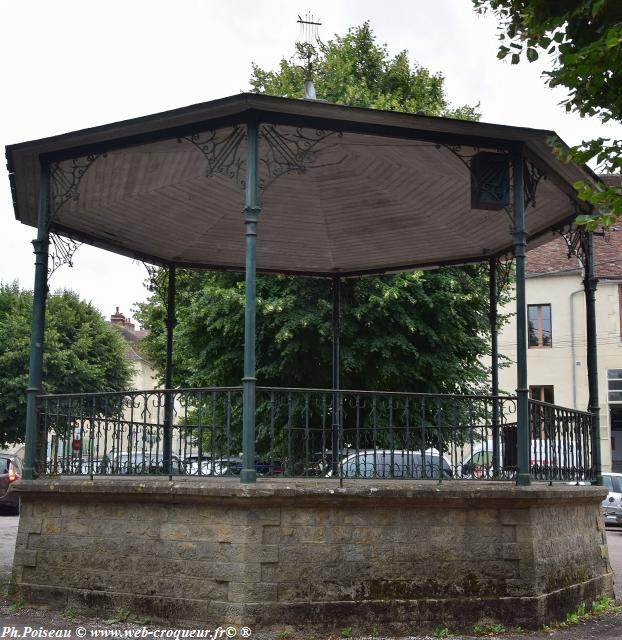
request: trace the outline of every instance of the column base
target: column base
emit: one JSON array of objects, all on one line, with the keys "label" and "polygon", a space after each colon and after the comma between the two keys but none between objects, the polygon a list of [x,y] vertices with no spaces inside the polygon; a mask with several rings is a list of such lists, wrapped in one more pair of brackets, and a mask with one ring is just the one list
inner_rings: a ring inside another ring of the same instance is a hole
[{"label": "column base", "polygon": [[516,485],[519,486],[527,486],[531,485],[531,478],[529,474],[521,474],[519,473],[516,478]]},{"label": "column base", "polygon": [[240,473],[240,479],[241,483],[256,483],[257,474],[255,469],[242,469]]}]

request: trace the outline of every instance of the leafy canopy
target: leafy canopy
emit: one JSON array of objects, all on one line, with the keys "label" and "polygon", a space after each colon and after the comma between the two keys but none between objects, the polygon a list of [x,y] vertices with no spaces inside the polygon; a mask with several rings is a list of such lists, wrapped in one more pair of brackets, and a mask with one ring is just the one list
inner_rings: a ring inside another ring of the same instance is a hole
[{"label": "leafy canopy", "polygon": [[[378,45],[369,23],[365,23],[359,27],[351,28],[345,36],[336,36],[326,44],[311,49],[311,64],[317,95],[328,102],[352,106],[417,113],[422,112],[431,116],[444,116],[472,120],[480,119],[476,108],[466,105],[452,109],[446,98],[442,73],[433,74],[427,69],[411,62],[407,51],[402,51],[391,58],[386,45]],[[281,59],[278,71],[266,71],[254,64],[250,83],[253,91],[281,97],[302,98],[304,94],[304,81],[307,76],[307,68],[298,64],[297,55],[289,59]]]},{"label": "leafy canopy", "polygon": [[[117,329],[108,324],[91,305],[80,300],[74,292],[62,291],[49,296],[47,305],[43,379],[44,393],[76,393],[127,389],[131,376],[130,367],[125,357],[125,344]],[[25,427],[26,391],[28,384],[28,372],[30,345],[30,328],[32,309],[32,292],[20,289],[17,283],[5,284],[0,282],[0,392],[0,446],[23,440]]]},{"label": "leafy canopy", "polygon": [[[487,271],[479,265],[470,267],[344,280],[342,287],[342,388],[440,392],[467,392],[481,389],[488,375],[478,357],[487,351]],[[318,387],[325,388],[331,385],[331,281],[319,279],[259,275],[257,285],[257,377],[261,385]],[[442,76],[410,63],[407,51],[391,58],[386,47],[378,45],[368,22],[336,37],[314,53],[312,63],[318,96],[336,103],[475,119],[479,116],[473,107],[451,108],[445,96]],[[201,273],[179,270],[177,288],[177,318],[174,355],[176,385],[240,385],[243,357],[244,278],[235,274]],[[136,317],[151,333],[142,343],[148,357],[163,370],[165,356],[166,274],[161,270],[154,275],[152,295],[146,303],[138,305]],[[256,92],[301,98],[306,71],[293,60],[281,60],[278,71],[266,71],[254,65],[251,84]]]},{"label": "leafy canopy", "polygon": [[[472,0],[479,12],[492,11],[499,20],[501,46],[497,56],[502,59],[509,56],[513,65],[525,58],[532,63],[545,51],[552,66],[544,73],[549,87],[563,86],[569,91],[563,103],[567,111],[574,111],[583,116],[596,116],[604,122],[613,121],[622,122],[622,5],[621,0]],[[600,172],[618,174],[622,172],[622,141],[600,137],[569,149],[558,149],[562,158],[583,163],[595,159]],[[596,191],[583,183],[576,183],[580,197],[598,207],[598,215],[590,217],[582,216],[578,219],[592,229],[601,224],[609,227],[622,213],[622,187],[620,183],[610,185]]]}]

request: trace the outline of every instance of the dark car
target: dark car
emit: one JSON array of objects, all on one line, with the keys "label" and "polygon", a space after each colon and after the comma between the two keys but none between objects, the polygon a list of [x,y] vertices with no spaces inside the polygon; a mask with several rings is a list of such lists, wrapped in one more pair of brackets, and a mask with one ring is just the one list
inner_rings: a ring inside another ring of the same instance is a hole
[{"label": "dark car", "polygon": [[20,459],[13,454],[5,453],[0,453],[0,508],[6,512],[16,515],[19,514],[19,499],[18,494],[11,490],[12,484],[22,476],[22,467]]}]

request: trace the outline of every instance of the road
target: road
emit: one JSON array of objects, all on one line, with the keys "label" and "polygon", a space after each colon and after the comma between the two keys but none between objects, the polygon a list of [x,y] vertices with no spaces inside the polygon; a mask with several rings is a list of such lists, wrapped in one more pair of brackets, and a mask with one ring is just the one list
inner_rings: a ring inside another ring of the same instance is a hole
[{"label": "road", "polygon": [[16,537],[19,518],[18,516],[8,515],[0,513],[0,582],[3,582],[7,578],[11,571]]},{"label": "road", "polygon": [[622,527],[611,527],[607,529],[607,540],[611,565],[616,577],[615,584],[615,589],[616,599],[622,601]]},{"label": "road", "polygon": [[[48,629],[73,629],[71,637],[76,638],[75,628],[90,630],[105,629],[140,629],[144,627],[129,622],[112,624],[97,618],[81,616],[77,619],[68,620],[57,612],[42,608],[34,609],[29,608],[14,612],[10,609],[10,603],[0,597],[0,627],[13,626],[20,631],[27,625],[35,629],[41,627]],[[492,640],[547,640],[552,637],[556,640],[620,640],[622,636],[622,613],[608,613],[598,618],[557,630],[552,634],[548,632],[514,633],[507,635],[488,637]],[[18,521],[18,517],[0,514],[0,583],[5,581],[11,570]],[[622,527],[607,529],[607,537],[611,564],[616,576],[616,598],[622,601]],[[274,633],[269,634],[255,633],[252,640],[274,640]],[[473,636],[459,635],[452,635],[450,640],[471,640]],[[431,640],[430,636],[412,636],[407,640]],[[149,625],[147,629],[163,629]]]}]

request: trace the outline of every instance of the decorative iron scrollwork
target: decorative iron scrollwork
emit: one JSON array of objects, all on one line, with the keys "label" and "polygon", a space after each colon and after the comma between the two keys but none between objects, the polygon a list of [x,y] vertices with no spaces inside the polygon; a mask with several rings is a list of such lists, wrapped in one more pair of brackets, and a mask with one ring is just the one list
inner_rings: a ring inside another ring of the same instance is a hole
[{"label": "decorative iron scrollwork", "polygon": [[65,264],[73,268],[73,257],[75,253],[82,244],[69,238],[67,238],[51,232],[50,237],[49,259],[48,266],[48,280],[56,270],[61,266]]},{"label": "decorative iron scrollwork", "polygon": [[51,204],[51,215],[50,217],[52,221],[61,208],[70,200],[78,201],[80,182],[94,162],[100,157],[106,157],[106,153],[90,155],[84,157],[71,159],[70,161],[56,162],[50,164]]},{"label": "decorative iron scrollwork", "polygon": [[245,132],[242,126],[236,125],[229,131],[221,129],[198,133],[176,139],[180,143],[185,140],[189,142],[204,156],[208,166],[206,173],[207,177],[222,175],[232,179],[244,188],[243,170],[246,163],[239,153],[241,145],[245,137]]},{"label": "decorative iron scrollwork", "polygon": [[317,164],[318,145],[332,136],[343,137],[341,132],[316,129],[310,134],[301,128],[297,128],[291,132],[284,133],[278,130],[276,125],[261,125],[260,132],[260,139],[264,141],[267,148],[260,160],[260,173],[259,188],[265,192],[274,181],[282,175],[289,173],[305,173],[308,168],[341,164],[343,158],[331,163]]},{"label": "decorative iron scrollwork", "polygon": [[571,227],[564,231],[560,231],[559,234],[565,242],[567,247],[567,256],[569,259],[574,256],[577,258],[582,268],[585,268],[588,253],[587,240],[587,231],[582,227]]},{"label": "decorative iron scrollwork", "polygon": [[[53,223],[59,212],[65,204],[71,200],[77,201],[79,197],[79,190],[80,184],[87,172],[96,160],[101,157],[106,157],[106,153],[101,154],[93,154],[78,158],[74,158],[68,161],[52,162],[49,167],[50,189],[50,207],[49,224]],[[48,280],[60,266],[67,264],[69,268],[73,266],[73,256],[82,243],[76,241],[70,238],[63,237],[54,233],[50,233],[50,242]]]},{"label": "decorative iron scrollwork", "polygon": [[[315,130],[311,133],[301,127],[285,133],[272,124],[265,124],[260,127],[259,136],[263,143],[259,159],[259,175],[258,186],[264,193],[278,177],[288,173],[303,173],[310,167],[328,166],[342,162],[343,158],[331,163],[319,164],[317,157],[319,144],[334,135],[340,137],[343,133],[335,131]],[[208,165],[206,176],[222,175],[235,181],[241,189],[245,188],[246,159],[240,151],[246,134],[243,126],[237,125],[227,130],[221,129],[198,133],[178,138],[178,143],[189,142],[203,155]]]},{"label": "decorative iron scrollwork", "polygon": [[524,180],[524,185],[525,207],[531,206],[536,207],[536,196],[538,184],[542,178],[545,178],[544,174],[532,163],[528,161],[525,161]]}]

